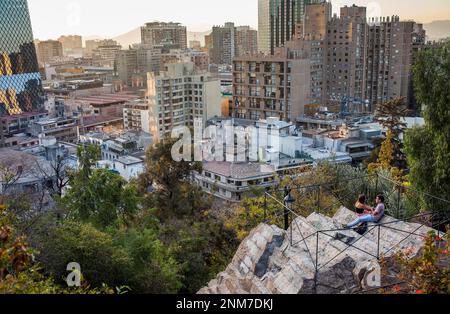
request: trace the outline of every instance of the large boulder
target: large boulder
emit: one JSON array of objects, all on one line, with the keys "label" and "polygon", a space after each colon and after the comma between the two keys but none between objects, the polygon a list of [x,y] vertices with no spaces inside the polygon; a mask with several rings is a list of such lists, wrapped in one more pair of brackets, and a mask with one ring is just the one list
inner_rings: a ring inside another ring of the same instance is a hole
[{"label": "large boulder", "polygon": [[288,232],[276,226],[261,224],[251,232],[247,238],[242,242],[229,266],[205,287],[198,292],[202,294],[305,294],[320,293],[331,294],[350,293],[366,289],[371,289],[382,281],[380,267],[377,257],[386,252],[386,258],[398,251],[407,248],[416,255],[423,243],[423,236],[431,229],[415,224],[410,224],[386,216],[381,223],[382,227],[375,226],[362,236],[351,230],[342,230],[342,226],[355,219],[356,214],[342,207],[333,218],[314,213],[307,218],[297,217],[292,223]]}]

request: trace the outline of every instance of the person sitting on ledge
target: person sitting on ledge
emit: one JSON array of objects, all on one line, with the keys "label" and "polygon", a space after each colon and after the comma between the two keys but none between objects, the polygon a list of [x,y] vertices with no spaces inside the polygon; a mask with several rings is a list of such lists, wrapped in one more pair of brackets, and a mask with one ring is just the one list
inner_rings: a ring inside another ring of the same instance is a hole
[{"label": "person sitting on ledge", "polygon": [[371,222],[376,223],[380,221],[383,218],[385,210],[384,200],[384,196],[379,194],[376,198],[376,203],[377,205],[375,209],[370,209],[371,213],[369,214],[363,215],[359,217],[351,223],[346,226],[349,229],[354,227],[362,223],[367,223]]},{"label": "person sitting on ledge", "polygon": [[355,210],[359,217],[366,214],[371,214],[372,212],[372,208],[366,204],[366,196],[363,194],[359,196],[358,200],[355,205]]}]

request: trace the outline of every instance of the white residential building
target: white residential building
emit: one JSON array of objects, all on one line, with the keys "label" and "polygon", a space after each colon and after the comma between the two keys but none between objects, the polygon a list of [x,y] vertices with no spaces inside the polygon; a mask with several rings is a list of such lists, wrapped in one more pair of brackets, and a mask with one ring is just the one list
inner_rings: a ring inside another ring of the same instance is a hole
[{"label": "white residential building", "polygon": [[202,173],[194,173],[195,181],[204,191],[224,200],[233,202],[237,202],[241,201],[245,193],[250,192],[252,187],[269,187],[273,185],[276,179],[276,175],[275,168],[270,165],[259,163],[241,163],[219,162],[204,162]]},{"label": "white residential building", "polygon": [[124,129],[128,131],[143,131],[150,134],[150,112],[148,103],[140,101],[136,101],[125,104],[123,111]]},{"label": "white residential building", "polygon": [[107,169],[116,173],[120,176],[127,181],[131,181],[132,179],[136,179],[139,175],[143,173],[145,169],[145,164],[143,160],[139,158],[127,155],[125,156],[119,157],[113,161],[109,160],[101,160],[96,163],[96,167],[100,169]]},{"label": "white residential building", "polygon": [[213,117],[221,115],[221,96],[220,81],[211,77],[209,73],[197,73],[192,62],[174,63],[165,65],[167,71],[161,72],[158,76],[154,73],[148,73],[147,99],[148,99],[150,114],[150,132],[156,141],[161,139],[170,134],[174,128],[183,126],[194,127],[194,119],[201,119],[205,125],[207,120]]}]

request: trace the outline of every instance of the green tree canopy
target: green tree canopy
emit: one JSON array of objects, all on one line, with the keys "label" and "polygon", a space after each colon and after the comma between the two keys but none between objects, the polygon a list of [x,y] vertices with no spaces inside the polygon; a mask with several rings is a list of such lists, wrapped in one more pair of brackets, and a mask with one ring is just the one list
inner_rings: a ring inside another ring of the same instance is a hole
[{"label": "green tree canopy", "polygon": [[45,270],[58,279],[63,279],[67,273],[66,268],[69,263],[74,262],[80,264],[83,277],[89,282],[96,287],[100,287],[103,283],[112,286],[122,286],[128,282],[128,275],[132,272],[130,266],[133,261],[123,248],[114,246],[112,237],[106,233],[95,229],[92,225],[78,222],[67,221],[61,225],[50,230],[47,237],[43,238],[43,245],[38,258],[45,266]]},{"label": "green tree canopy", "polygon": [[129,223],[133,216],[139,207],[139,198],[135,187],[129,184],[119,175],[106,169],[93,170],[87,181],[85,181],[83,176],[76,174],[71,181],[71,188],[63,198],[61,203],[69,212],[70,217],[86,222],[92,222],[96,227],[105,228],[113,224],[122,223]]},{"label": "green tree canopy", "polygon": [[204,207],[202,193],[201,189],[196,186],[191,184],[190,179],[194,170],[201,171],[201,164],[196,162],[176,161],[173,158],[171,152],[173,146],[176,142],[176,139],[167,139],[158,143],[149,149],[147,153],[145,173],[141,176],[140,181],[141,191],[146,192],[152,187],[156,189],[155,193],[151,193],[147,194],[147,206],[157,208],[159,217],[164,220],[174,214],[180,216],[190,214],[195,210],[199,210]]},{"label": "green tree canopy", "polygon": [[[419,190],[445,199],[450,200],[450,85],[450,40],[440,46],[421,51],[417,56],[413,69],[415,90],[418,101],[422,105],[426,126],[407,131],[405,139],[405,150],[407,154],[410,171],[410,179],[412,186]],[[449,211],[443,205],[439,210]],[[423,202],[430,202],[424,198]]]}]

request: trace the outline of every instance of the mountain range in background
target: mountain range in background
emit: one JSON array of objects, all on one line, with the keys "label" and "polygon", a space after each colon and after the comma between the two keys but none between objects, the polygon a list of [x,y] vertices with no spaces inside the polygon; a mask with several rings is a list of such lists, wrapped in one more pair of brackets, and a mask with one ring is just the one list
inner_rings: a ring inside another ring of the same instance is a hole
[{"label": "mountain range in background", "polygon": [[[433,22],[424,24],[424,28],[426,31],[429,40],[437,40],[445,38],[450,37],[450,20],[442,20],[440,21],[433,21]],[[141,41],[140,26],[130,31],[115,37],[111,39],[113,39],[120,43],[124,49],[135,43],[139,43]],[[195,32],[187,31],[187,40],[189,45],[189,41],[196,40],[200,41],[202,46],[206,45],[205,44],[205,36],[211,33],[211,30],[203,32]],[[82,39],[86,40],[100,39],[102,38],[98,36],[89,36]]]},{"label": "mountain range in background", "polygon": [[[115,40],[125,49],[133,44],[141,42],[141,37],[140,26],[130,31],[120,35],[112,38],[111,39]],[[206,45],[205,44],[205,36],[211,33],[211,31],[199,32],[195,32],[187,31],[187,38],[188,46],[190,41],[195,40],[200,41],[202,46]],[[86,36],[88,37],[83,37],[83,41],[89,40],[93,40],[102,39],[101,37],[97,36]]]},{"label": "mountain range in background", "polygon": [[450,20],[441,20],[439,21],[432,21],[434,22],[424,24],[424,28],[426,31],[429,40],[435,40],[444,39],[450,37]]}]

